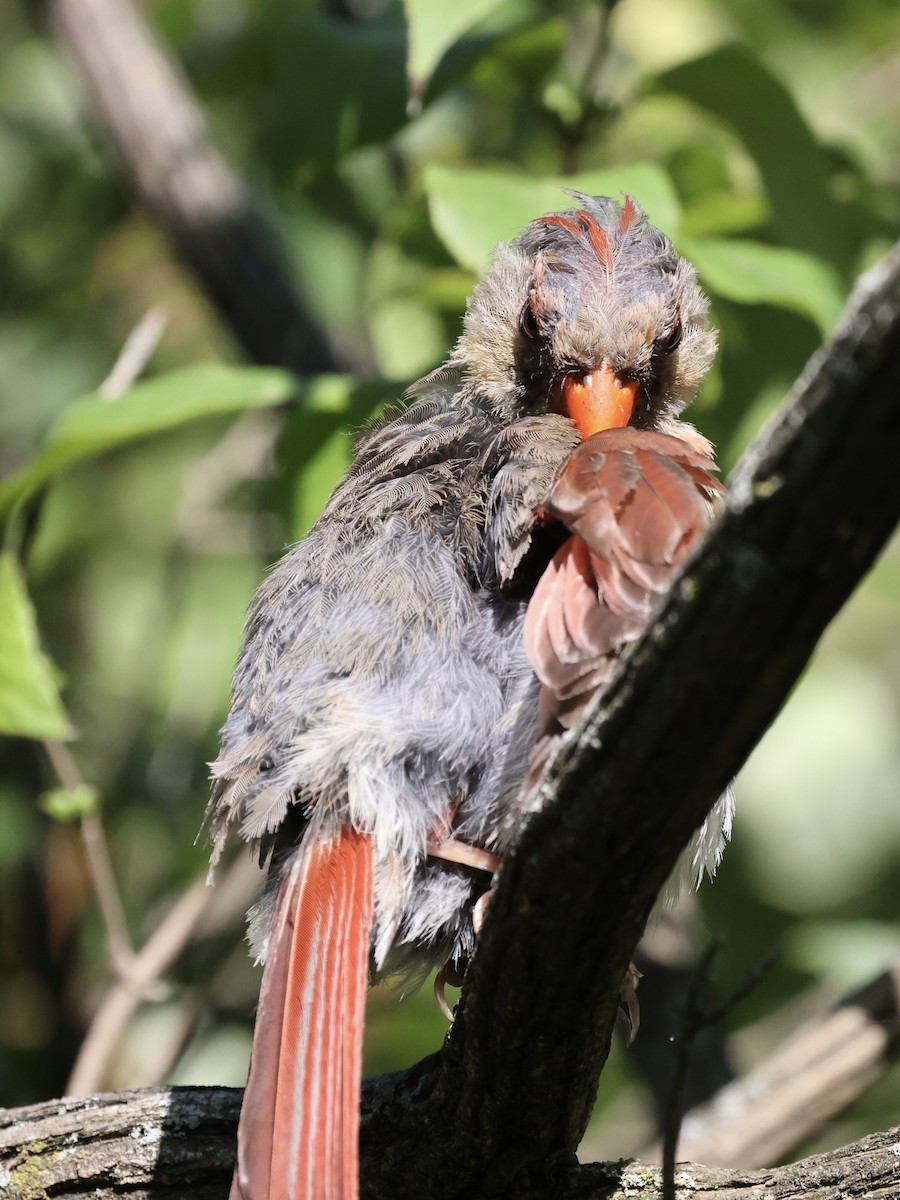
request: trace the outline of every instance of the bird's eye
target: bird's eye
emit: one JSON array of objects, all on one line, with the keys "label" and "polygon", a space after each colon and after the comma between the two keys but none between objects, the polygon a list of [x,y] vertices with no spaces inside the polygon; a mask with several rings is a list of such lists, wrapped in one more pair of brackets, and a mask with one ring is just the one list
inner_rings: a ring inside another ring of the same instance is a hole
[{"label": "bird's eye", "polygon": [[657,345],[660,351],[665,354],[670,354],[678,347],[681,342],[683,334],[683,325],[679,316],[669,331],[657,340]]},{"label": "bird's eye", "polygon": [[267,773],[274,769],[274,761],[270,756],[265,756],[258,762],[258,771],[261,775]]},{"label": "bird's eye", "polygon": [[519,319],[519,327],[522,334],[530,340],[537,340],[540,336],[540,332],[532,304],[531,297],[523,307]]}]

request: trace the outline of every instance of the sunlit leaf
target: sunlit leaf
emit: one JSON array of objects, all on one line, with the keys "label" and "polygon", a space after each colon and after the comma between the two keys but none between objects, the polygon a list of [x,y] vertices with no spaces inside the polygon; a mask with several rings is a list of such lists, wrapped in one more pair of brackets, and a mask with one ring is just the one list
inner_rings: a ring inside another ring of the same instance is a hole
[{"label": "sunlit leaf", "polygon": [[693,100],[733,127],[759,168],[771,204],[773,225],[787,243],[844,265],[852,255],[852,230],[831,195],[829,162],[825,150],[821,147],[785,85],[747,47],[734,45],[720,48],[666,72],[658,79],[658,85]]},{"label": "sunlit leaf", "polygon": [[841,310],[843,302],[842,286],[836,272],[826,263],[803,252],[745,240],[699,239],[681,241],[681,249],[697,267],[703,281],[709,288],[727,298],[744,303],[766,303],[800,312],[814,319],[823,334],[828,334]]},{"label": "sunlit leaf", "polygon": [[0,733],[38,738],[59,739],[69,736],[70,725],[54,682],[51,664],[40,648],[37,624],[20,566],[11,554],[1,554],[0,559]]},{"label": "sunlit leaf", "polygon": [[671,235],[676,231],[679,217],[678,201],[667,175],[655,164],[639,163],[601,171],[584,172],[565,177],[535,178],[519,172],[490,169],[461,169],[431,166],[424,173],[432,223],[445,244],[458,261],[475,272],[482,271],[497,243],[514,237],[528,222],[544,213],[572,208],[576,203],[560,189],[567,187],[590,194],[620,197],[626,193],[634,196],[654,223]]},{"label": "sunlit leaf", "polygon": [[770,211],[762,197],[737,195],[729,191],[709,191],[682,213],[682,228],[684,237],[700,237],[738,234],[756,230],[765,224]]},{"label": "sunlit leaf", "polygon": [[95,392],[72,403],[50,431],[46,444],[34,460],[14,476],[0,482],[0,516],[4,515],[12,506],[76,463],[149,435],[173,429],[200,418],[280,404],[296,390],[294,378],[284,371],[266,368],[238,368],[219,365],[204,365],[176,371],[135,385],[120,398],[112,402]]}]

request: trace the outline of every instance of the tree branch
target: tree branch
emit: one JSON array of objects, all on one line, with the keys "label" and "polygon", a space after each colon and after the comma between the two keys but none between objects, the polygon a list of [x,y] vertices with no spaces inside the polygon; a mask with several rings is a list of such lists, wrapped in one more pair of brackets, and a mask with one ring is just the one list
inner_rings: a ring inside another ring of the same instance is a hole
[{"label": "tree branch", "polygon": [[271,230],[253,206],[244,184],[211,141],[204,117],[188,85],[129,0],[29,0],[45,18],[77,70],[89,96],[96,119],[124,165],[128,181],[142,205],[161,226],[251,358],[259,362],[288,366],[305,375],[338,369],[330,347],[296,298]]},{"label": "tree branch", "polygon": [[[106,1094],[83,1100],[59,1100],[16,1110],[0,1111],[0,1193],[21,1200],[36,1200],[49,1194],[57,1200],[78,1200],[89,1195],[97,1200],[159,1200],[190,1195],[193,1200],[224,1200],[233,1166],[237,1119],[242,1093],[236,1088],[171,1088]],[[810,1198],[854,1200],[894,1197],[900,1184],[900,1129],[895,1129],[791,1166],[750,1173],[682,1164],[677,1177],[680,1196],[694,1200],[806,1200]],[[660,1200],[660,1169],[629,1161],[574,1167],[563,1176],[554,1195],[560,1200]],[[431,1181],[418,1169],[420,1195],[427,1195]]]},{"label": "tree branch", "polygon": [[732,479],[728,507],[650,630],[579,731],[565,744],[534,797],[534,808],[503,868],[462,996],[456,1022],[442,1054],[418,1065],[369,1116],[363,1135],[363,1177],[370,1195],[415,1195],[413,1158],[400,1152],[404,1142],[414,1147],[415,1162],[427,1162],[434,1195],[454,1196],[472,1188],[522,1196],[571,1164],[590,1112],[615,1021],[619,984],[654,900],[683,846],[770,723],[805,665],[821,633],[869,567],[896,524],[900,508],[900,252],[900,247],[863,281],[831,346],[814,357],[783,412],[746,456]]}]

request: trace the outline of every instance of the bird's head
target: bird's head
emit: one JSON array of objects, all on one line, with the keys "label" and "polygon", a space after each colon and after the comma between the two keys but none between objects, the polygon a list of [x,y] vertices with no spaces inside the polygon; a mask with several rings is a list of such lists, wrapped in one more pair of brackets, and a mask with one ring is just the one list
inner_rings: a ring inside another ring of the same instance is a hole
[{"label": "bird's head", "polygon": [[507,417],[550,408],[572,418],[584,436],[621,425],[663,429],[689,402],[715,355],[716,337],[707,326],[708,303],[698,284],[694,267],[678,255],[667,237],[650,224],[630,196],[624,202],[572,192],[579,206],[573,211],[549,214],[530,223],[520,236],[496,252],[490,268],[469,299],[464,325],[452,362],[463,367],[470,385]]}]

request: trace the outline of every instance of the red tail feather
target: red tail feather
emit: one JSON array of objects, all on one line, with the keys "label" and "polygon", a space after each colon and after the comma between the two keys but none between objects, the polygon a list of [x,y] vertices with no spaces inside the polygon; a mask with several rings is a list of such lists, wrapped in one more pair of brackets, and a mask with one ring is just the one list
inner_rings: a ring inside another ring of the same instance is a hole
[{"label": "red tail feather", "polygon": [[238,1132],[238,1156],[230,1200],[355,1200],[358,1193],[358,1135],[364,1011],[373,905],[373,850],[371,838],[344,828],[335,839],[312,843],[284,879],[278,897],[257,1016],[250,1070]]}]

